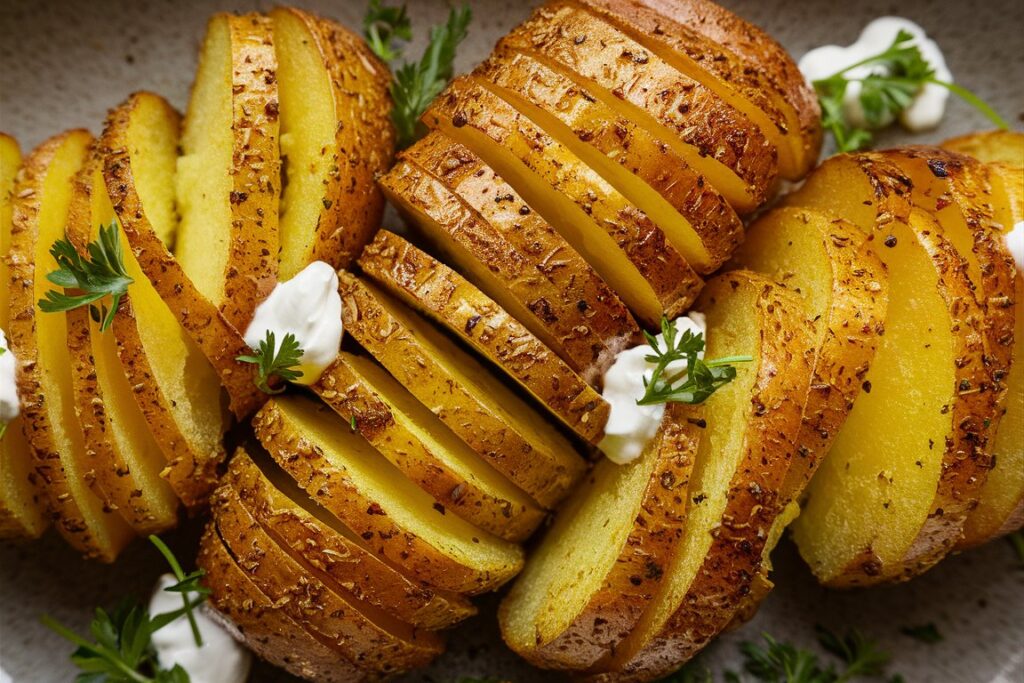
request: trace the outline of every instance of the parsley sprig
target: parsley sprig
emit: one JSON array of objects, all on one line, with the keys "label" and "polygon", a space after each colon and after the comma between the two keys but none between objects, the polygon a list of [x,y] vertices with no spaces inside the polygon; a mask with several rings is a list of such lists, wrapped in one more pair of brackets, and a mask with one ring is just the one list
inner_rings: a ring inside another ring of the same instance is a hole
[{"label": "parsley sprig", "polygon": [[[911,33],[901,30],[891,45],[881,52],[849,66],[828,77],[813,82],[822,110],[822,124],[834,137],[839,152],[855,151],[868,145],[873,137],[872,131],[886,125],[911,105],[915,96],[928,83],[946,88],[980,111],[997,126],[1005,129],[1009,126],[989,105],[962,86],[935,78],[935,69],[925,60]],[[849,84],[857,81],[861,86],[859,97],[868,128],[857,127],[846,119],[843,103]],[[864,77],[850,77],[848,72],[861,67],[875,67]]]},{"label": "parsley sprig", "polygon": [[[98,239],[87,246],[87,257],[81,254],[68,239],[57,240],[49,251],[58,266],[57,270],[46,275],[47,280],[61,288],[81,290],[82,294],[72,295],[56,290],[47,291],[44,298],[38,301],[39,309],[48,313],[66,311],[88,305],[93,319],[100,324],[100,330],[105,331],[110,327],[121,300],[134,280],[128,275],[124,263],[117,222],[112,222],[108,227],[100,226]],[[106,304],[94,305],[108,295],[111,299],[109,309]]]},{"label": "parsley sprig", "polygon": [[[664,348],[656,336],[645,331],[644,335],[653,352],[644,359],[655,365],[650,378],[644,377],[645,394],[637,401],[637,405],[649,405],[672,402],[698,404],[703,402],[720,388],[736,378],[736,369],[732,364],[753,361],[752,357],[744,355],[727,357],[708,361],[700,358],[699,354],[704,351],[705,341],[702,333],[694,333],[688,329],[679,334],[675,324],[663,316],[661,324]],[[686,368],[665,377],[671,363],[686,360]]]},{"label": "parsley sprig", "polygon": [[124,600],[114,609],[108,612],[102,608],[97,608],[90,626],[91,639],[80,635],[48,616],[42,618],[43,624],[78,647],[71,655],[72,662],[82,671],[76,678],[77,683],[190,683],[189,674],[178,664],[169,669],[161,668],[152,645],[152,634],[184,615],[189,619],[197,647],[203,644],[192,610],[203,603],[210,591],[199,583],[204,574],[201,569],[186,575],[170,550],[157,536],[149,536],[150,540],[166,559],[178,582],[163,590],[182,594],[183,607],[151,617],[145,607],[129,599]]},{"label": "parsley sprig", "polygon": [[300,364],[304,352],[293,333],[285,334],[278,349],[274,332],[268,329],[265,338],[259,342],[256,352],[252,355],[242,355],[237,357],[236,361],[256,364],[258,368],[257,386],[261,391],[272,395],[281,393],[285,390],[285,386],[271,386],[271,379],[275,377],[285,382],[293,381],[303,376],[303,372],[295,368]]},{"label": "parsley sprig", "polygon": [[[399,149],[406,147],[414,142],[418,134],[419,118],[433,99],[439,95],[452,77],[456,50],[467,34],[472,12],[468,3],[450,10],[446,24],[431,27],[427,48],[418,63],[406,61],[393,71],[394,77],[390,87],[393,102],[392,119],[397,131]],[[412,35],[411,25],[404,5],[400,8],[382,6],[380,0],[371,0],[364,21],[364,33],[372,50],[385,62],[393,62],[403,55],[403,45],[396,45],[396,40],[409,41]]]}]

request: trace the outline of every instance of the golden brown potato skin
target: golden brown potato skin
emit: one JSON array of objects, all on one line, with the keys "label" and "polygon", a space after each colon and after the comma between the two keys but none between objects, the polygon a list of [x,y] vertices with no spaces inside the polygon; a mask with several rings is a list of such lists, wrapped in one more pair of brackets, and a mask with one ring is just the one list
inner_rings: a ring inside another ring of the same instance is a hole
[{"label": "golden brown potato skin", "polygon": [[595,672],[608,672],[593,678],[602,681],[650,681],[674,671],[730,624],[739,609],[747,607],[746,598],[763,559],[763,549],[770,527],[786,505],[781,492],[797,452],[796,436],[799,431],[813,369],[813,329],[805,318],[797,295],[781,286],[747,271],[736,271],[719,276],[708,283],[696,308],[702,311],[714,305],[715,298],[738,286],[757,286],[761,291],[758,300],[761,333],[760,356],[751,404],[744,453],[729,485],[728,502],[721,519],[722,524],[684,598],[657,634],[638,649],[621,650],[609,661],[594,668]]},{"label": "golden brown potato skin", "polygon": [[189,334],[215,367],[230,397],[232,413],[241,420],[251,414],[267,399],[256,386],[254,365],[236,362],[239,355],[249,355],[251,351],[239,332],[195,286],[157,235],[147,219],[133,180],[130,154],[127,139],[128,127],[135,99],[135,95],[110,113],[100,143],[100,152],[105,159],[104,176],[110,198],[136,258],[153,285]]},{"label": "golden brown potato skin", "polygon": [[[564,498],[583,474],[586,467],[570,444],[556,432],[551,432],[557,441],[548,444],[541,439],[534,440],[475,394],[475,388],[468,386],[441,364],[411,330],[394,317],[378,300],[380,294],[351,274],[342,271],[340,275],[340,291],[343,302],[343,318],[345,331],[387,368],[398,381],[407,387],[451,429],[480,455],[543,506],[551,508]],[[471,367],[477,375],[486,377],[490,370],[474,363]],[[511,411],[533,409],[522,403],[504,407]]]},{"label": "golden brown potato skin", "polygon": [[395,295],[440,321],[528,389],[558,418],[585,440],[595,444],[601,437],[610,408],[600,395],[515,320],[456,273],[395,234],[382,230],[366,248],[358,263],[368,275]]},{"label": "golden brown potato skin", "polygon": [[202,583],[211,590],[211,604],[237,627],[245,639],[245,644],[261,658],[301,678],[320,683],[349,683],[367,680],[368,675],[342,657],[328,644],[311,635],[285,613],[253,583],[239,567],[230,552],[223,544],[214,524],[209,523],[201,540],[197,564],[206,571]]},{"label": "golden brown potato skin", "polygon": [[296,432],[281,413],[272,399],[253,417],[253,428],[260,441],[279,465],[320,504],[334,514],[347,526],[369,543],[374,551],[391,562],[404,568],[423,583],[454,592],[472,595],[495,589],[517,574],[521,566],[512,565],[499,572],[492,573],[467,566],[455,561],[395,523],[383,510],[376,514],[367,514],[367,510],[380,510],[379,504],[369,499],[340,471],[325,462],[318,446]]},{"label": "golden brown potato skin", "polygon": [[413,626],[433,630],[444,628],[475,614],[477,609],[462,595],[423,586],[408,578],[365,546],[333,529],[292,501],[266,478],[243,448],[235,452],[224,481],[226,486],[230,486],[246,509],[278,544],[310,565],[323,571],[334,583],[321,576],[322,581],[349,591],[356,597],[384,610]]},{"label": "golden brown potato skin", "polygon": [[[690,476],[702,432],[702,407],[677,404],[668,404],[662,424],[652,446],[657,452],[657,461],[647,483],[635,522],[600,590],[593,594],[578,616],[559,636],[548,642],[525,649],[506,639],[507,645],[533,664],[543,668],[582,670],[593,664],[630,631],[650,602],[679,543],[682,533]],[[515,585],[499,610],[499,622],[505,621],[516,590]]]}]

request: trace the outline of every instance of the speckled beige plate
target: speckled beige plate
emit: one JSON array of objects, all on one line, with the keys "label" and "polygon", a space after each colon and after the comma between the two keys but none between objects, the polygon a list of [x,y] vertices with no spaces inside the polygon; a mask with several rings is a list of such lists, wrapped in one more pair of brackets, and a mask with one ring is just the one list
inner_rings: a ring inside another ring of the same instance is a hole
[{"label": "speckled beige plate", "polygon": [[[766,632],[813,649],[815,623],[841,630],[853,626],[879,640],[893,654],[892,673],[901,673],[908,682],[1024,682],[1024,571],[1004,541],[949,559],[926,575],[906,585],[849,593],[826,591],[816,585],[788,542],[777,551],[776,589],[752,622],[711,646],[703,661],[715,671],[739,667],[738,643]],[[185,104],[206,17],[215,10],[268,8],[274,3],[237,0],[1,0],[0,5],[0,130],[16,135],[25,149],[66,128],[84,126],[98,132],[105,111],[133,91],[145,88],[162,93],[181,108]],[[902,4],[888,0],[853,3],[821,0],[722,0],[723,4],[765,28],[796,56],[821,43],[850,43],[871,18],[893,13],[916,20],[938,41],[957,80],[978,93],[1018,127],[1024,119],[1024,4],[1017,0],[966,2],[916,0]],[[75,671],[66,658],[72,648],[41,626],[38,618],[46,612],[80,629],[87,625],[93,605],[109,605],[125,594],[146,595],[162,567],[158,555],[144,543],[135,544],[113,568],[83,562],[52,534],[38,543],[20,546],[0,545],[0,664],[20,683],[71,682]],[[523,683],[561,679],[527,667],[501,645],[494,616],[495,598],[482,600],[480,616],[451,633],[449,652],[426,671],[408,676],[403,680],[453,682],[464,676],[491,676]],[[476,17],[466,46],[459,53],[458,68],[466,70],[485,56],[500,35],[528,14],[532,2],[472,2]],[[987,126],[967,105],[954,100],[942,129],[910,138],[895,132],[881,142],[932,142]],[[358,28],[364,5],[360,0],[296,0],[299,4]],[[439,0],[410,0],[410,13],[421,36],[427,23],[442,21],[447,7]],[[944,640],[929,646],[902,634],[901,628],[934,623]],[[189,555],[195,546],[199,524],[194,522],[171,538],[181,557]],[[271,668],[258,668],[253,681],[284,681],[288,677]]]}]

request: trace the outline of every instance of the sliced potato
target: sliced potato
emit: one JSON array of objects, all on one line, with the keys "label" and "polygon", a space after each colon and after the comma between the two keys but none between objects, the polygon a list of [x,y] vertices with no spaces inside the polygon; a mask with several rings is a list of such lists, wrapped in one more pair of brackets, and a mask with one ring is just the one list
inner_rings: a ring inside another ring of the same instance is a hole
[{"label": "sliced potato", "polygon": [[659,324],[663,311],[674,317],[689,307],[703,283],[659,227],[582,161],[498,97],[464,77],[453,82],[424,115],[425,122],[472,150],[512,185],[523,199],[558,231],[616,291],[645,326],[653,328]]},{"label": "sliced potato", "polygon": [[616,113],[585,88],[525,53],[498,52],[474,71],[476,77],[581,159],[645,213],[663,230],[667,238],[697,272],[703,274],[716,270],[729,256],[743,237],[743,225],[736,213],[718,191],[667,145],[658,141],[649,132]]},{"label": "sliced potato", "polygon": [[439,323],[462,339],[532,394],[552,414],[584,440],[595,443],[601,439],[610,408],[598,393],[511,316],[455,272],[395,234],[382,230],[366,248],[358,261],[364,272],[390,293]]},{"label": "sliced potato", "polygon": [[627,465],[618,465],[603,457],[560,513],[499,609],[503,640],[516,652],[535,665],[546,668],[581,670],[588,668],[635,625],[664,575],[680,538],[691,471],[702,434],[702,407],[673,404],[667,410],[659,431],[640,458]]},{"label": "sliced potato", "polygon": [[576,7],[560,4],[543,5],[501,41],[504,46],[533,54],[570,78],[577,79],[592,93],[626,118],[646,128],[652,135],[670,145],[715,187],[740,214],[749,213],[765,202],[773,192],[778,171],[778,152],[752,121],[703,85],[679,71],[602,19]]},{"label": "sliced potato", "polygon": [[[19,416],[7,424],[0,442],[0,538],[26,537],[33,538],[40,536],[46,528],[48,523],[44,513],[45,507],[32,466],[32,455],[23,431],[23,418]],[[0,288],[0,329],[9,332],[10,308],[10,269],[8,265],[12,243],[12,207],[16,173],[21,165],[21,151],[15,139],[0,132],[0,283],[5,283]]]},{"label": "sliced potato", "polygon": [[545,518],[544,511],[472,450],[386,371],[368,358],[342,352],[334,363],[326,369],[312,390],[347,423],[410,479],[433,497],[440,507],[505,540],[521,541],[528,537]]},{"label": "sliced potato", "polygon": [[737,378],[710,397],[704,405],[706,430],[699,444],[688,491],[681,540],[648,607],[630,633],[623,634],[593,671],[610,673],[614,680],[653,680],[677,669],[750,607],[747,597],[756,584],[772,529],[787,505],[781,492],[799,450],[796,440],[812,374],[814,341],[812,324],[806,320],[797,295],[763,276],[746,271],[732,271],[710,281],[696,307],[707,315],[707,356],[713,358],[737,355],[752,355],[754,362],[737,365]]},{"label": "sliced potato", "polygon": [[409,578],[385,559],[373,553],[369,546],[336,518],[315,502],[265,454],[255,450],[250,453],[240,447],[232,458],[225,481],[234,491],[246,509],[278,544],[302,562],[322,571],[321,581],[339,587],[414,626],[434,630],[449,626],[476,613],[476,609],[467,598],[457,594],[421,585],[413,578]]},{"label": "sliced potato", "polygon": [[949,139],[943,142],[941,146],[948,150],[972,157],[986,163],[1002,163],[1012,166],[1024,166],[1024,132],[1010,130],[995,130],[973,133]]},{"label": "sliced potato", "polygon": [[258,438],[280,466],[319,503],[367,542],[374,551],[413,574],[426,584],[455,592],[474,594],[495,589],[517,573],[524,562],[521,548],[485,533],[456,516],[444,514],[432,497],[410,481],[327,407],[312,399],[296,395],[272,399],[254,418],[253,425]]},{"label": "sliced potato", "polygon": [[220,537],[235,559],[238,566],[267,597],[302,628],[324,642],[334,643],[334,649],[359,668],[372,674],[383,675],[395,674],[426,664],[443,651],[443,642],[437,634],[429,631],[419,631],[367,603],[363,603],[344,590],[337,590],[324,584],[319,577],[322,573],[312,565],[301,563],[279,546],[253,518],[230,487],[221,487],[215,492],[212,504],[213,519]]},{"label": "sliced potato", "polygon": [[791,471],[783,493],[786,498],[796,498],[812,477],[820,459],[826,455],[862,388],[867,373],[884,330],[888,293],[888,279],[885,267],[874,251],[877,244],[855,226],[842,219],[833,219],[817,210],[782,207],[763,215],[749,229],[744,243],[734,257],[734,265],[765,274],[801,295],[806,319],[818,321],[815,336],[816,356],[811,387],[800,432],[797,438],[799,459]]},{"label": "sliced potato", "polygon": [[[100,150],[105,159],[104,177],[113,206],[140,268],[151,282],[154,290],[212,364],[228,393],[232,413],[240,419],[250,415],[266,399],[254,381],[255,366],[237,362],[236,357],[252,353],[241,334],[193,282],[156,232],[154,221],[164,219],[170,196],[159,188],[174,185],[174,165],[167,162],[178,145],[179,116],[165,100],[149,93],[137,93],[110,113],[101,141]],[[155,216],[151,219],[148,212],[151,204]]]},{"label": "sliced potato", "polygon": [[369,676],[338,653],[331,642],[323,642],[305,630],[259,589],[239,566],[218,535],[215,524],[210,523],[201,539],[197,565],[206,571],[202,582],[211,590],[211,604],[235,625],[245,640],[245,644],[264,660],[304,679],[326,683],[349,683],[367,680]]},{"label": "sliced potato", "polygon": [[285,170],[280,210],[280,279],[288,280],[313,260],[323,260],[336,267],[347,267],[379,226],[384,208],[384,199],[374,179],[390,167],[394,145],[394,132],[389,119],[391,104],[388,94],[389,72],[360,38],[339,25],[294,8],[279,7],[270,11],[278,66],[277,81],[280,98],[281,154]]},{"label": "sliced potato", "polygon": [[816,162],[822,139],[821,113],[816,94],[784,47],[764,31],[711,0],[640,0],[642,4],[671,19],[677,24],[688,27],[738,56],[744,63],[744,70],[761,74],[765,83],[773,88],[773,97],[777,103],[787,103],[795,112],[787,117],[800,131],[807,147],[811,166]]},{"label": "sliced potato", "polygon": [[[145,417],[135,399],[134,392],[118,357],[117,342],[112,331],[102,331],[86,307],[67,312],[67,343],[72,371],[71,378],[77,414],[83,431],[87,455],[91,462],[90,481],[94,490],[109,508],[115,510],[140,534],[158,533],[177,524],[178,500],[171,487],[160,475],[166,464],[162,451],[150,430]],[[101,228],[117,224],[102,178],[102,159],[94,148],[74,180],[66,232],[69,239],[83,255],[89,243],[98,239]]]},{"label": "sliced potato", "polygon": [[23,411],[25,432],[34,453],[34,471],[47,493],[48,511],[57,529],[73,547],[89,557],[111,562],[135,534],[122,518],[104,505],[87,484],[92,462],[88,456],[82,428],[75,413],[75,402],[67,344],[67,321],[65,313],[42,313],[36,304],[53,286],[44,277],[57,266],[49,251],[55,241],[64,238],[72,189],[72,180],[85,161],[92,138],[85,130],[73,130],[48,139],[26,158],[14,190],[10,275],[12,284],[10,296],[10,343],[18,363],[17,385]]},{"label": "sliced potato", "polygon": [[552,508],[565,496],[584,473],[585,464],[568,441],[530,406],[494,377],[491,372],[424,320],[371,284],[342,271],[340,278],[345,331],[381,363],[392,375],[473,449],[541,505]]},{"label": "sliced potato", "polygon": [[279,116],[276,56],[273,41],[273,22],[261,14],[236,15],[223,13],[211,16],[201,51],[195,80],[181,136],[181,154],[174,179],[181,219],[174,245],[174,254],[184,271],[205,298],[212,302],[232,325],[244,330],[258,304],[276,283],[278,243],[278,211],[280,191]]},{"label": "sliced potato", "polygon": [[[778,151],[780,175],[789,180],[801,179],[814,165],[820,152],[821,132],[817,117],[808,120],[808,129],[804,131],[795,107],[801,102],[791,103],[773,88],[763,71],[784,68],[771,62],[757,64],[760,68],[751,68],[737,55],[719,43],[702,36],[696,29],[630,0],[582,0],[581,4],[625,32],[634,40],[689,77],[699,82],[752,120]],[[792,66],[792,60],[785,54],[786,66]]]},{"label": "sliced potato", "polygon": [[[874,236],[876,252],[888,268],[890,283],[885,331],[865,381],[872,391],[861,394],[809,488],[808,504],[794,526],[798,547],[819,580],[830,585],[858,585],[910,578],[940,560],[960,537],[967,513],[975,506],[992,460],[984,450],[986,425],[995,418],[994,391],[977,391],[989,382],[980,309],[965,265],[934,218],[920,209],[907,209],[908,184],[900,168],[879,158],[835,156],[813,174],[805,187],[787,203],[806,203],[847,218]],[[896,414],[901,429],[890,428]]]}]

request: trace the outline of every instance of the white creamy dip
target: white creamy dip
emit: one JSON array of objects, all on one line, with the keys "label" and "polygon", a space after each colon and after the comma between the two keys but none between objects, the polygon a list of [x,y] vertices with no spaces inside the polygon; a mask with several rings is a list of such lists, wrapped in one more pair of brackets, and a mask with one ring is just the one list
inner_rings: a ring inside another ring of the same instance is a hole
[{"label": "white creamy dip", "polygon": [[16,370],[17,360],[14,354],[10,349],[4,331],[0,329],[0,373],[0,422],[7,424],[19,415],[20,407],[16,382]]},{"label": "white creamy dip", "polygon": [[[892,44],[901,29],[914,36],[914,43],[920,50],[923,57],[935,71],[937,80],[952,82],[953,78],[945,62],[941,49],[916,23],[899,17],[880,17],[867,25],[856,42],[848,46],[827,45],[810,51],[799,61],[799,68],[809,81],[825,79],[845,68],[885,50]],[[936,127],[941,122],[950,90],[938,85],[926,83],[908,107],[900,115],[900,123],[909,131],[921,131]],[[851,82],[846,90],[844,102],[844,112],[848,121],[859,128],[869,128],[860,101],[861,83]],[[862,78],[882,68],[876,65],[853,69],[845,74],[852,78]],[[889,125],[892,121],[882,121],[881,127]]]},{"label": "white creamy dip", "polygon": [[[652,353],[651,346],[644,344],[619,353],[611,367],[604,373],[602,397],[609,403],[611,409],[604,437],[598,446],[608,458],[618,464],[627,464],[640,456],[649,442],[656,435],[665,411],[665,404],[647,405],[640,406],[636,403],[645,393],[643,378],[650,379],[654,366],[644,358]],[[692,312],[687,316],[678,317],[674,323],[679,334],[687,330],[697,333],[707,334],[704,315],[697,312]],[[686,369],[685,359],[668,365],[667,375]],[[659,334],[656,338],[663,343],[663,335]]]},{"label": "white creamy dip", "polygon": [[[185,614],[152,634],[152,641],[160,667],[170,670],[176,663],[186,670],[192,683],[246,683],[251,665],[251,654],[240,643],[241,637],[227,619],[205,604],[193,611],[203,642],[203,647],[197,647],[189,621]],[[180,609],[183,605],[182,594],[163,590],[177,582],[172,574],[165,574],[159,579],[149,604],[150,615],[155,615]]]},{"label": "white creamy dip", "polygon": [[246,343],[255,350],[264,339],[268,330],[272,331],[278,345],[288,332],[294,335],[303,353],[300,366],[296,368],[304,374],[294,382],[308,385],[316,382],[322,373],[337,357],[343,333],[341,296],[338,292],[339,281],[335,270],[322,260],[310,264],[290,280],[278,283],[274,290],[256,309],[253,319],[244,335]]},{"label": "white creamy dip", "polygon": [[1018,271],[1024,272],[1024,222],[1017,222],[1011,231],[1005,234],[1005,238],[1006,246],[1013,257]]}]

